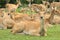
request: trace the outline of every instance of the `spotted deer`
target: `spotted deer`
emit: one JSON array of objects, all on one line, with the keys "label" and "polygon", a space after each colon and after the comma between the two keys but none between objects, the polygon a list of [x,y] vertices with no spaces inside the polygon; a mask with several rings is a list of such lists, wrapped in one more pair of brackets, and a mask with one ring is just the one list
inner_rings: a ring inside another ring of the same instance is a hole
[{"label": "spotted deer", "polygon": [[12,28],[15,22],[13,21],[15,20],[12,20],[9,13],[3,11],[2,15],[3,13],[3,18],[2,16],[3,20],[4,29],[11,28]]},{"label": "spotted deer", "polygon": [[18,0],[17,0],[17,4],[11,4],[7,3],[6,6],[6,10],[10,12],[12,11],[16,11],[16,10],[19,6],[20,5],[20,1]]},{"label": "spotted deer", "polygon": [[50,13],[50,17],[47,19],[50,24],[54,24],[59,23],[60,18],[59,20],[58,18],[60,17],[54,15],[60,15],[59,11],[55,8],[57,7],[52,7],[52,9]]},{"label": "spotted deer", "polygon": [[54,24],[60,24],[60,14],[59,10],[55,10],[55,13],[53,21]]}]

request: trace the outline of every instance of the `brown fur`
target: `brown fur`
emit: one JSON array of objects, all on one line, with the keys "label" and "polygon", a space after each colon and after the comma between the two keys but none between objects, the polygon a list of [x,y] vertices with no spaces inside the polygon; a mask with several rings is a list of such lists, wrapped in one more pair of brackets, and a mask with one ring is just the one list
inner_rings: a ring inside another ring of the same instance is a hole
[{"label": "brown fur", "polygon": [[11,4],[7,3],[6,6],[7,11],[11,12],[12,11],[16,11],[16,10],[19,6],[20,5],[20,1],[18,0],[16,1],[19,3],[15,4]]},{"label": "brown fur", "polygon": [[1,18],[0,16],[0,29],[4,29],[3,20],[2,16]]},{"label": "brown fur", "polygon": [[13,27],[14,23],[15,23],[14,20],[11,19],[9,14],[4,12],[3,11],[4,16],[3,17],[3,25],[5,26],[4,29],[7,29],[9,27]]},{"label": "brown fur", "polygon": [[[40,22],[34,21],[22,21],[19,23],[15,24],[12,30],[12,32],[13,34],[19,32],[23,31],[23,33],[31,35],[40,36],[40,33],[41,29],[40,31],[41,27]],[[46,35],[46,33],[44,33],[45,37]],[[46,30],[44,31],[46,32]],[[45,28],[44,27],[44,29],[45,29]]]},{"label": "brown fur", "polygon": [[15,14],[15,13],[10,14],[12,15],[12,19],[16,22],[19,22],[25,20],[31,20],[31,18],[28,14],[18,13]]},{"label": "brown fur", "polygon": [[53,21],[54,24],[60,24],[60,16],[55,15]]}]

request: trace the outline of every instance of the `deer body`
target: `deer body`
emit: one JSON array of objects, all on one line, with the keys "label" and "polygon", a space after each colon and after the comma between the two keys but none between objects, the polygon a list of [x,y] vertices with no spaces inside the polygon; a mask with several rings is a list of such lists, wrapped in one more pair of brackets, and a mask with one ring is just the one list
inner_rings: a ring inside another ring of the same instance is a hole
[{"label": "deer body", "polygon": [[[12,32],[13,34],[19,32],[24,32],[22,33],[32,35],[39,36],[40,36],[40,30],[41,32],[40,28],[41,30],[40,22],[34,21],[22,21],[19,23],[15,24],[12,30]],[[44,35],[46,35],[45,32]]]}]

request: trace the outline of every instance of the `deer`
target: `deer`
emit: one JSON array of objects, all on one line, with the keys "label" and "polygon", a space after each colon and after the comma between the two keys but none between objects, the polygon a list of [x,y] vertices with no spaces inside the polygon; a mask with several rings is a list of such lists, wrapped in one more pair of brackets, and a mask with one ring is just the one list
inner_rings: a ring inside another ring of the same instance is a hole
[{"label": "deer", "polygon": [[59,11],[55,8],[57,7],[50,7],[52,8],[50,13],[50,17],[47,19],[45,20],[49,20],[47,21],[51,24],[59,24],[60,22],[59,23],[59,19],[60,21],[59,16],[54,16],[56,15],[60,15]]},{"label": "deer", "polygon": [[55,15],[53,20],[53,24],[60,24],[60,19],[59,16],[60,18],[60,14],[59,10],[55,10]]},{"label": "deer", "polygon": [[[17,23],[24,20],[30,20],[31,18],[26,14],[21,14],[23,13],[19,14],[17,12],[17,14],[12,13],[12,14],[8,12],[3,11],[2,13],[3,15],[2,14],[3,21],[4,29],[12,28],[15,24],[16,23]],[[14,14],[14,16],[12,15]]]},{"label": "deer", "polygon": [[[36,21],[22,21],[19,23],[15,24],[13,28],[12,29],[12,33],[14,34],[18,32],[22,32],[22,30],[24,34],[35,35],[36,36],[40,36],[39,31],[40,33],[40,22]],[[43,35],[47,36],[46,35],[46,34],[43,33]],[[33,28],[32,29],[32,27],[33,27]],[[44,31],[45,33],[45,30]]]},{"label": "deer", "polygon": [[20,1],[18,0],[17,0],[17,4],[11,4],[7,3],[6,6],[6,10],[10,12],[12,11],[16,11],[16,10],[19,6],[20,5]]},{"label": "deer", "polygon": [[5,29],[12,28],[15,23],[15,21],[11,19],[10,14],[4,11],[1,13],[3,14],[2,19],[3,17],[3,22],[2,22],[4,26],[3,28]]},{"label": "deer", "polygon": [[33,4],[31,5],[31,9],[33,12],[37,12],[35,11],[37,8],[41,11],[45,11],[46,7],[45,5],[41,4]]},{"label": "deer", "polygon": [[29,20],[22,21],[20,22],[15,24],[11,31],[14,35],[15,34],[19,32],[25,34],[27,34],[37,36],[47,36],[47,32],[46,34],[47,30],[46,28],[47,24],[44,18],[45,14],[46,11],[41,11],[37,9],[38,11],[37,10],[38,14],[35,16],[36,15],[30,17],[34,20],[28,21]]}]

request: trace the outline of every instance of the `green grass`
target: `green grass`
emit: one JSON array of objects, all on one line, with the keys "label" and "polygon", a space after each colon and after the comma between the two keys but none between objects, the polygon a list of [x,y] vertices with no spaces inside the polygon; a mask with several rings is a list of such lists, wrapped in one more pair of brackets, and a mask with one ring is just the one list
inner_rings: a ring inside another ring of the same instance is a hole
[{"label": "green grass", "polygon": [[45,36],[39,36],[41,37],[36,36],[33,36],[20,34],[13,35],[10,31],[9,29],[5,30],[0,30],[0,40],[60,40],[60,25],[54,25],[53,27],[49,28],[48,29],[47,34],[49,35]]}]

